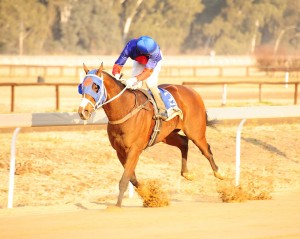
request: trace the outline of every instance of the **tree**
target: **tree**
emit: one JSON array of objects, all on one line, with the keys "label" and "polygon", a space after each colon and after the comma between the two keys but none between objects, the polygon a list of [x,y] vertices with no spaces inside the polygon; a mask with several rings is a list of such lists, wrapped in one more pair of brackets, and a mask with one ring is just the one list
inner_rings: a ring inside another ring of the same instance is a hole
[{"label": "tree", "polygon": [[214,49],[219,54],[244,54],[253,53],[256,47],[267,44],[272,45],[285,26],[289,26],[297,22],[296,18],[299,13],[299,1],[287,0],[288,1],[274,0],[254,0],[250,1],[236,0],[203,0],[206,8],[203,13],[198,15],[193,25],[194,33],[191,33],[191,47],[200,49],[210,47]]},{"label": "tree", "polygon": [[71,1],[71,13],[69,18],[66,22],[62,23],[62,44],[66,50],[66,51],[78,53],[85,53],[87,52],[95,54],[101,53],[102,54],[109,54],[115,51],[116,48],[119,48],[121,41],[121,35],[119,25],[119,19],[117,13],[113,9],[113,1],[109,2],[104,0],[84,0],[80,1]]},{"label": "tree", "polygon": [[187,37],[185,42],[183,46],[183,52],[193,52],[198,51],[205,54],[209,51],[209,48],[213,45],[214,41],[214,37],[210,36],[206,36],[203,32],[203,28],[204,24],[208,24],[212,22],[214,18],[218,16],[225,5],[225,1],[223,0],[202,0],[204,6],[204,10],[196,15],[194,21],[191,23],[189,35]]},{"label": "tree", "polygon": [[220,14],[214,18],[212,22],[204,25],[203,28],[203,34],[208,38],[214,38],[214,44],[213,49],[219,54],[248,54],[251,50],[253,36],[256,35],[257,28],[256,30],[258,20],[254,17],[251,13],[253,9],[253,2],[249,1],[237,0],[226,0],[226,4],[221,10]]},{"label": "tree", "polygon": [[122,26],[123,30],[122,35],[123,43],[125,43],[127,39],[130,28],[139,7],[143,1],[144,0],[125,0],[121,3],[122,9],[121,16],[122,22]]},{"label": "tree", "polygon": [[300,28],[299,30],[300,22],[299,18],[300,10],[300,2],[298,1],[287,0],[287,1],[281,3],[280,8],[282,10],[279,17],[274,20],[277,26],[274,30],[274,35],[275,41],[273,51],[275,55],[280,47],[280,46],[288,52],[292,53],[296,49],[300,49],[299,45],[300,41]]},{"label": "tree", "polygon": [[181,46],[184,42],[189,32],[191,22],[193,21],[196,14],[200,12],[203,8],[199,0],[189,0],[191,1],[179,0],[175,1],[171,0],[159,1],[161,0],[149,0],[141,2],[136,15],[131,24],[131,27],[128,33],[128,36],[126,40],[143,35],[148,35],[156,39],[162,49],[166,52],[179,53]]},{"label": "tree", "polygon": [[76,54],[80,53],[99,54],[117,54],[129,39],[143,35],[149,35],[157,41],[165,54],[174,53],[202,53],[206,54],[211,50],[215,50],[217,54],[252,54],[256,49],[269,48],[274,54],[280,52],[293,53],[299,51],[300,45],[300,1],[286,0],[188,0],[89,0],[0,0],[0,54],[19,54],[64,53]]},{"label": "tree", "polygon": [[39,2],[35,0],[25,0],[27,1],[17,0],[13,1],[9,0],[1,0],[0,5],[0,33],[1,37],[0,42],[0,52],[3,53],[10,53],[8,54],[18,53],[21,55],[24,53],[34,52],[38,52],[43,49],[43,45],[47,37],[47,30],[48,32],[46,9],[44,5]]}]

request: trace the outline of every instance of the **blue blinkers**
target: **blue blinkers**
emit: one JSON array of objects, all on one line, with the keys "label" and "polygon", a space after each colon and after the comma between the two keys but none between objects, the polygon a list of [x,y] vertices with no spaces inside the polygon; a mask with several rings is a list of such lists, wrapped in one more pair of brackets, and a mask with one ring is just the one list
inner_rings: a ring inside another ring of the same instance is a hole
[{"label": "blue blinkers", "polygon": [[[106,91],[103,83],[103,79],[96,75],[97,70],[92,70],[88,72],[84,79],[82,83],[78,85],[78,93],[81,94],[87,94],[91,96],[92,96],[96,103],[95,105],[97,106],[104,103],[106,100]],[[93,89],[93,83],[95,83],[98,87],[98,92],[95,92]]]}]

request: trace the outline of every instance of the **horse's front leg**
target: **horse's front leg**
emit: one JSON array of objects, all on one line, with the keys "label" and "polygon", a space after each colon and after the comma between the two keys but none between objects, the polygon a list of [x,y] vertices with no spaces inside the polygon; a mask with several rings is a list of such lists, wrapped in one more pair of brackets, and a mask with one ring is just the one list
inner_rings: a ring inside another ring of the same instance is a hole
[{"label": "horse's front leg", "polygon": [[[127,159],[126,155],[121,153],[122,152],[117,152],[117,155],[120,162],[125,169],[126,159]],[[130,180],[130,181],[134,187],[135,186],[137,188],[139,184],[136,177],[135,172],[136,171],[134,171],[132,176]]]},{"label": "horse's front leg", "polygon": [[124,171],[121,179],[119,183],[119,193],[118,200],[116,206],[121,207],[124,194],[127,189],[129,183],[129,179],[133,184],[133,185],[137,187],[138,186],[134,171],[135,171],[136,166],[141,152],[131,149],[128,154],[126,160],[126,162],[124,166]]}]

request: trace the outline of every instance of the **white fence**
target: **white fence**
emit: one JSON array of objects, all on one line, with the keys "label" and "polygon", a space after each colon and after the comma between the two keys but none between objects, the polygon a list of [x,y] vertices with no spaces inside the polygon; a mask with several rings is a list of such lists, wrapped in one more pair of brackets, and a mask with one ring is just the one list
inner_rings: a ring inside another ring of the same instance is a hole
[{"label": "white fence", "polygon": [[[13,208],[13,203],[14,177],[15,171],[15,144],[19,131],[21,127],[31,127],[54,126],[79,125],[96,125],[107,124],[108,120],[103,110],[99,110],[87,121],[81,120],[76,112],[52,113],[12,114],[0,114],[0,128],[15,128],[11,146],[11,154],[9,178],[8,204],[8,208]],[[210,119],[227,120],[241,120],[241,121],[237,129],[236,140],[236,186],[239,186],[240,168],[240,141],[242,128],[247,119],[272,118],[279,118],[300,117],[300,106],[269,106],[265,107],[259,106],[261,107],[237,107],[211,108],[207,110]]]}]

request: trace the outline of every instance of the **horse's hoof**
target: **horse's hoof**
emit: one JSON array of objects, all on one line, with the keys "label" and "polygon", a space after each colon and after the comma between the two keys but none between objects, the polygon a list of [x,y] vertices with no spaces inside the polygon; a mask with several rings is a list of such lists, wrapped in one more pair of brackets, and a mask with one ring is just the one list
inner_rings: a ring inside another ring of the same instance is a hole
[{"label": "horse's hoof", "polygon": [[107,205],[106,211],[115,212],[121,211],[123,209],[121,207],[114,205],[109,205],[108,207]]},{"label": "horse's hoof", "polygon": [[195,177],[196,176],[192,173],[187,172],[185,173],[184,171],[181,175],[186,179],[190,181],[193,181]]},{"label": "horse's hoof", "polygon": [[222,180],[226,179],[225,178],[225,175],[219,172],[220,170],[216,171],[214,171],[214,176],[219,179]]}]

